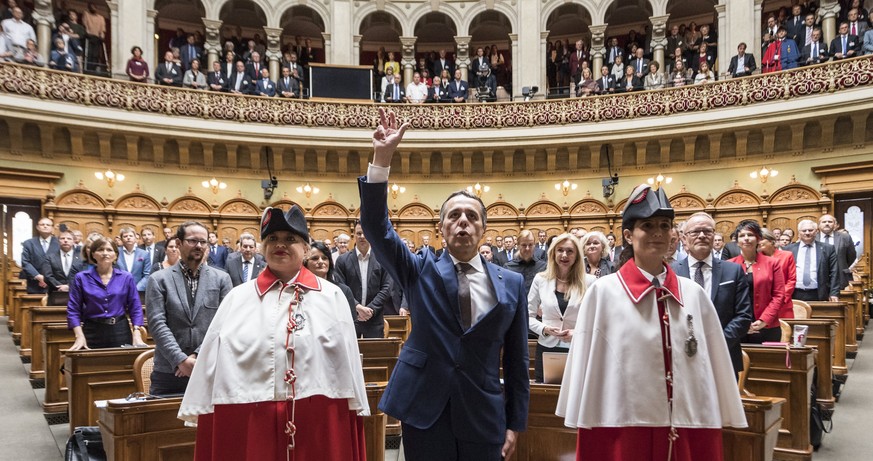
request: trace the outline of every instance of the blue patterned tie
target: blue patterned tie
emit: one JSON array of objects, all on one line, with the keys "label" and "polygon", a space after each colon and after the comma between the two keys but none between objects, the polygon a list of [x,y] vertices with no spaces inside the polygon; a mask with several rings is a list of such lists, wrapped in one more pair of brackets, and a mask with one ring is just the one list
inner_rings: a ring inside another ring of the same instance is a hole
[{"label": "blue patterned tie", "polygon": [[811,266],[811,255],[812,245],[805,245],[805,259],[803,267],[802,282],[804,287],[810,287],[812,282],[811,279],[811,274],[810,270]]},{"label": "blue patterned tie", "polygon": [[243,264],[243,269],[242,278],[244,282],[249,280],[249,269],[250,261],[244,261]]}]

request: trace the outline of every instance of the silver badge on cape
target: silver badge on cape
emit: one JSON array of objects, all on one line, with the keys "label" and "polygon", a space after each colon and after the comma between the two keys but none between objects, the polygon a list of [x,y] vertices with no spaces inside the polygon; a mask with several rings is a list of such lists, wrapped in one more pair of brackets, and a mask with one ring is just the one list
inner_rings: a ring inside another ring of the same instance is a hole
[{"label": "silver badge on cape", "polygon": [[698,348],[698,344],[696,338],[694,334],[693,323],[693,317],[691,314],[687,314],[687,319],[689,331],[689,337],[685,341],[685,352],[688,357],[693,357],[697,352]]}]

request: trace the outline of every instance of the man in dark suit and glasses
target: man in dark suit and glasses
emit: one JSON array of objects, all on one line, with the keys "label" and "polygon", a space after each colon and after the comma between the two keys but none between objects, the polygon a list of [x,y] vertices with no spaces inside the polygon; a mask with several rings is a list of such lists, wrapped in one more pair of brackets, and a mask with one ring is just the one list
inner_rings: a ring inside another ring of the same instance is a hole
[{"label": "man in dark suit and glasses", "polygon": [[355,321],[355,326],[358,337],[371,338],[384,338],[384,309],[391,299],[391,286],[388,274],[374,256],[359,222],[355,227],[355,249],[348,252],[337,258],[334,272],[336,279],[351,289],[356,303],[355,309],[358,315]]},{"label": "man in dark suit and glasses", "polygon": [[240,251],[231,253],[227,258],[226,263],[226,270],[230,276],[233,287],[255,279],[266,266],[265,258],[256,252],[256,241],[254,236],[249,233],[243,233],[240,237]]},{"label": "man in dark suit and glasses", "polygon": [[684,228],[687,257],[673,263],[672,267],[679,276],[691,279],[701,285],[710,297],[718,314],[735,372],[739,373],[743,368],[740,340],[747,334],[753,318],[753,313],[748,284],[745,280],[742,267],[738,264],[716,258],[713,253],[713,239],[715,235],[715,222],[708,214],[700,212],[693,215],[686,221]]},{"label": "man in dark suit and glasses", "polygon": [[819,233],[817,239],[821,242],[833,245],[836,252],[838,273],[838,287],[840,290],[845,289],[853,277],[850,267],[854,264],[857,254],[852,237],[846,232],[838,232],[836,220],[833,215],[825,214],[819,220]]},{"label": "man in dark suit and glasses", "polygon": [[203,264],[203,252],[208,250],[206,227],[201,223],[190,221],[180,225],[176,235],[181,256],[178,264],[156,272],[149,279],[146,295],[148,325],[155,343],[154,369],[151,375],[151,385],[148,393],[155,395],[175,395],[184,393],[197,358],[201,344],[222,300],[233,287],[229,277],[225,272]]},{"label": "man in dark suit and glasses", "polygon": [[800,240],[783,248],[793,254],[796,262],[797,284],[792,298],[805,301],[838,301],[840,289],[839,284],[837,258],[834,246],[827,243],[816,241],[818,226],[813,220],[802,220],[798,225],[798,232]]},{"label": "man in dark suit and glasses", "polygon": [[[399,126],[393,113],[387,114],[380,108],[380,123],[373,135],[375,154],[366,176],[359,179],[362,226],[377,258],[403,290],[409,301],[414,328],[402,350],[378,408],[402,421],[404,451],[408,458],[420,461],[466,460],[473,461],[495,461],[512,458],[518,432],[526,429],[529,400],[528,316],[522,276],[484,261],[477,251],[486,229],[486,211],[481,199],[465,191],[454,192],[441,206],[439,228],[447,243],[447,250],[438,258],[430,252],[411,254],[392,226],[387,209],[387,186],[389,165],[408,124]],[[499,380],[502,363],[503,383]]]},{"label": "man in dark suit and glasses", "polygon": [[141,232],[141,238],[143,243],[139,246],[140,249],[145,250],[151,258],[150,264],[161,263],[164,261],[166,248],[158,245],[155,241],[154,232],[148,228],[144,228]]},{"label": "man in dark suit and glasses", "polygon": [[63,231],[58,235],[59,251],[49,252],[40,273],[45,274],[45,280],[48,286],[48,290],[51,299],[51,293],[58,292],[69,292],[69,284],[74,278],[76,273],[83,269],[81,257],[81,253],[75,251],[73,243],[74,239],[71,231]]}]

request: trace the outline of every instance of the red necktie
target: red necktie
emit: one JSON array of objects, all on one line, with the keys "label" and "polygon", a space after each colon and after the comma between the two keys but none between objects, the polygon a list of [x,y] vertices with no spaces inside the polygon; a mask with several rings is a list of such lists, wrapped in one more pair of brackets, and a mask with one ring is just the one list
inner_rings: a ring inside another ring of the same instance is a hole
[{"label": "red necktie", "polygon": [[857,24],[853,22],[852,24],[852,28],[851,33],[853,35],[857,35],[856,25]]}]

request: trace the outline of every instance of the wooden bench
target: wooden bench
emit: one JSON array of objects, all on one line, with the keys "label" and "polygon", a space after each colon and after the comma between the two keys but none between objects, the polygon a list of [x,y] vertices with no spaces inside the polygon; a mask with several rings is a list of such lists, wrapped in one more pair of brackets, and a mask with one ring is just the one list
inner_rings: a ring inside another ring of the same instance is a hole
[{"label": "wooden bench", "polygon": [[[816,354],[817,382],[817,402],[828,409],[833,409],[836,401],[833,391],[833,379],[837,372],[837,368],[833,363],[834,346],[835,342],[836,324],[835,320],[817,319],[783,319],[782,321],[789,325],[792,332],[795,325],[804,325],[809,327],[807,335],[807,346],[815,347],[820,353]],[[846,367],[842,366],[839,372],[842,378],[846,378]],[[791,339],[786,340],[783,334],[783,342],[790,342]]]},{"label": "wooden bench", "polygon": [[65,352],[64,361],[65,376],[68,386],[69,408],[69,420],[71,432],[77,426],[92,426],[97,424],[97,411],[93,401],[123,398],[136,391],[133,374],[133,363],[138,356],[149,348],[129,347],[127,348],[117,348],[71,351]]},{"label": "wooden bench", "polygon": [[42,306],[45,294],[19,294],[15,306],[15,323],[13,329],[13,338],[21,348],[20,355],[23,357],[30,357],[31,350],[30,333],[30,324],[29,326],[30,317],[29,308]]},{"label": "wooden bench", "polygon": [[[750,366],[745,388],[759,397],[776,397],[786,399],[786,403],[780,407],[783,419],[773,459],[792,461],[812,461],[813,448],[810,443],[810,388],[815,368],[815,355],[819,352],[814,348],[809,347],[791,348],[743,344],[742,348],[750,357]],[[786,365],[786,354],[790,362],[791,368]]]},{"label": "wooden bench", "polygon": [[863,340],[866,327],[866,321],[864,315],[865,310],[864,295],[864,290],[861,282],[851,281],[848,290],[852,292],[855,305],[855,325],[856,323],[857,340]]},{"label": "wooden bench", "polygon": [[[519,433],[516,454],[513,459],[519,461],[564,460],[575,460],[577,429],[564,427],[564,419],[555,415],[560,385],[531,384],[531,392],[527,431]],[[724,461],[768,461],[773,459],[773,449],[776,444],[781,421],[781,408],[785,400],[780,398],[742,398],[749,427],[741,429],[729,428],[723,429]]]},{"label": "wooden bench", "polygon": [[405,343],[411,330],[411,320],[409,316],[391,315],[385,315],[384,318],[388,323],[388,333],[387,337],[398,337]]},{"label": "wooden bench", "polygon": [[16,271],[13,275],[10,271],[10,275],[6,280],[4,288],[4,296],[3,315],[10,317],[12,317],[12,308],[15,294],[17,290],[26,291],[26,281],[19,279]]},{"label": "wooden bench", "polygon": [[838,322],[838,329],[837,338],[844,338],[841,342],[845,343],[845,354],[847,358],[854,358],[857,353],[858,348],[854,323],[854,319],[850,314],[848,307],[845,302],[820,302],[812,301],[808,303],[812,309],[812,317],[817,318],[832,319]]},{"label": "wooden bench", "polygon": [[75,340],[73,332],[67,328],[66,324],[46,324],[43,329],[41,341],[46,373],[44,374],[45,384],[45,392],[43,404],[44,413],[49,414],[67,413],[68,409],[67,388],[66,381],[61,368],[64,363],[64,352],[72,346]]},{"label": "wooden bench", "polygon": [[44,349],[42,345],[43,331],[47,325],[62,325],[66,328],[67,312],[66,307],[50,306],[52,307],[35,307],[30,310],[30,320],[32,344],[31,361],[31,370],[29,374],[30,379],[41,380],[45,379],[45,360]]},{"label": "wooden bench", "polygon": [[386,367],[389,377],[391,374],[396,364],[403,341],[399,338],[367,338],[358,340],[359,351],[363,356],[363,367]]},{"label": "wooden bench", "polygon": [[[7,327],[10,332],[14,332],[14,325],[17,318],[18,305],[20,302],[20,297],[26,294],[26,285],[23,283],[15,285],[10,285],[7,290],[8,301],[7,312],[8,318]],[[14,335],[12,339],[15,339]]]}]

